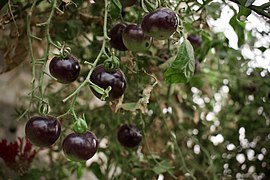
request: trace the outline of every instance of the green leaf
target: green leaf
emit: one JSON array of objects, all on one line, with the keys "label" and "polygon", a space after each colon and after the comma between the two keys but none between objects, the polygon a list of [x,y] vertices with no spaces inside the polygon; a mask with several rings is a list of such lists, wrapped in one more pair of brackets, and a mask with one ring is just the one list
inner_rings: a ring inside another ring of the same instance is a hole
[{"label": "green leaf", "polygon": [[141,3],[141,5],[143,9],[145,12],[149,12],[153,11],[157,9],[159,5],[159,2],[157,1],[153,1],[155,2],[147,0],[142,0]]},{"label": "green leaf", "polygon": [[241,3],[240,4],[244,6],[245,5],[247,0],[237,0]]},{"label": "green leaf", "polygon": [[184,41],[179,47],[177,55],[175,59],[169,68],[165,71],[164,75],[167,82],[171,84],[176,83],[187,83],[192,77],[194,73],[195,65],[194,51],[192,46],[188,40],[186,38]]},{"label": "green leaf", "polygon": [[141,0],[141,3],[142,9],[145,11],[143,12],[147,12],[148,14],[149,11],[144,1],[145,0]]},{"label": "green leaf", "polygon": [[161,174],[167,172],[172,169],[173,169],[173,168],[169,162],[170,161],[164,160],[154,166],[153,171],[157,174]]},{"label": "green leaf", "polygon": [[95,162],[93,162],[90,167],[89,169],[93,172],[98,179],[104,179],[104,176],[103,175],[99,164]]},{"label": "green leaf", "polygon": [[102,95],[103,95],[105,94],[105,90],[98,86],[92,83],[93,84],[90,84],[91,89],[92,88],[98,93]]},{"label": "green leaf", "polygon": [[138,109],[139,107],[138,108],[138,103],[125,103],[120,106],[125,110],[130,111],[134,111]]},{"label": "green leaf", "polygon": [[114,19],[119,17],[120,15],[122,10],[122,6],[119,0],[111,0],[110,6],[109,8],[111,17],[114,18]]},{"label": "green leaf", "polygon": [[244,22],[240,22],[236,17],[235,14],[231,19],[229,23],[231,24],[229,25],[231,25],[238,36],[238,46],[240,47],[244,44],[245,40],[244,31],[244,27],[245,23]]}]

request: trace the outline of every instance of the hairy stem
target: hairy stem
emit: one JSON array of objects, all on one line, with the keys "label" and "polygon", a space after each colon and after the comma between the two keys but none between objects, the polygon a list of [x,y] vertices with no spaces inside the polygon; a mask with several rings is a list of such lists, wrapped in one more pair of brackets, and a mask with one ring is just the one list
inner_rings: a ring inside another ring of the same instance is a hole
[{"label": "hairy stem", "polygon": [[51,40],[50,35],[50,26],[52,18],[55,12],[55,8],[56,6],[57,0],[53,0],[52,2],[52,6],[50,14],[47,20],[46,29],[47,46],[45,51],[44,58],[44,62],[42,66],[42,72],[40,76],[39,81],[39,92],[42,100],[43,98],[43,86],[44,74],[46,73],[42,73],[45,72],[46,66],[46,62],[49,56],[50,46],[51,45],[50,38]]},{"label": "hairy stem", "polygon": [[[31,28],[31,19],[34,8],[36,6],[37,0],[35,0],[32,5],[29,12],[28,11],[27,18],[27,28],[28,44],[29,47],[30,57],[32,65],[32,78],[31,83],[32,85],[29,103],[28,107],[24,113],[23,114],[23,115],[30,110],[33,98],[34,98],[34,93],[36,77],[36,63],[35,58],[33,53],[32,44],[32,40],[31,35],[32,37]],[[20,119],[22,117],[21,115]]]}]

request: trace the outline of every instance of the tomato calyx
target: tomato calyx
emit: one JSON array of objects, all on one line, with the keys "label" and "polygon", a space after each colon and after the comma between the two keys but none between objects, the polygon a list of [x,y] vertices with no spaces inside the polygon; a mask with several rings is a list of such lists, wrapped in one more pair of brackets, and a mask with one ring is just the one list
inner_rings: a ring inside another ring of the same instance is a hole
[{"label": "tomato calyx", "polygon": [[119,68],[119,63],[120,65],[119,60],[119,58],[113,55],[112,56],[108,58],[108,59],[104,61],[103,66],[104,64],[104,69],[108,72],[112,72]]},{"label": "tomato calyx", "polygon": [[71,48],[67,46],[65,46],[64,44],[61,46],[60,53],[59,57],[63,59],[64,59],[70,56],[71,54]]},{"label": "tomato calyx", "polygon": [[43,100],[43,102],[42,100],[39,104],[38,110],[39,114],[44,115],[48,115],[50,111],[50,107],[48,102]]},{"label": "tomato calyx", "polygon": [[78,118],[76,119],[75,117],[75,122],[73,124],[73,128],[74,132],[80,134],[84,133],[88,130],[88,126],[86,122],[84,115],[82,118]]}]

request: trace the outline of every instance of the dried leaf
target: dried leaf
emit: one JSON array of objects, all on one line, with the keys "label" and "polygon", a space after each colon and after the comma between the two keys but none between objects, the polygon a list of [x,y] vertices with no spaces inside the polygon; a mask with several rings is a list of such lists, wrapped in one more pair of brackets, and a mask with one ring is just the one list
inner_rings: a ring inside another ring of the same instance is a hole
[{"label": "dried leaf", "polygon": [[147,74],[150,76],[154,78],[155,80],[154,84],[152,85],[147,85],[144,89],[142,94],[142,98],[140,98],[137,102],[125,103],[121,105],[121,108],[125,110],[132,111],[140,110],[143,113],[147,113],[148,111],[147,105],[149,102],[150,97],[151,93],[151,92],[156,84],[157,84],[157,80],[153,75]]},{"label": "dried leaf", "polygon": [[[18,30],[14,24],[11,24],[12,27],[6,28],[12,30],[8,33],[7,30],[0,30],[0,35],[2,39],[1,41],[0,48],[0,74],[7,72],[13,69],[23,62],[26,58],[28,54],[28,43],[27,38],[26,31],[19,32],[19,37],[18,34]],[[20,29],[23,29],[22,25],[17,24],[19,25],[17,26],[21,26]]]}]

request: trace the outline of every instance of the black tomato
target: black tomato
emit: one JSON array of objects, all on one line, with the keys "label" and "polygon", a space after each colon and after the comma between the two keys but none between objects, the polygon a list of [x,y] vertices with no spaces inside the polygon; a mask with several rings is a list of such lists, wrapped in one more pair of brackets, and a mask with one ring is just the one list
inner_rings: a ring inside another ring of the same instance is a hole
[{"label": "black tomato", "polygon": [[[108,71],[105,70],[103,64],[99,64],[101,65],[96,66],[92,73],[90,77],[91,82],[92,82],[100,87],[104,89],[107,89],[110,85],[112,89],[109,93],[109,97],[108,100],[114,100],[120,98],[124,93],[126,89],[127,83],[126,78],[123,72],[119,69]],[[96,97],[101,98],[101,95],[92,88],[91,89],[93,93]]]},{"label": "black tomato", "polygon": [[170,9],[166,8],[160,8],[148,14],[143,18],[142,25],[141,25],[144,32],[150,36],[151,36],[154,38],[162,40],[164,39],[168,39],[176,30],[179,22],[178,23],[178,18],[175,12]]},{"label": "black tomato", "polygon": [[122,36],[123,42],[124,44],[127,48],[128,49],[134,52],[143,52],[147,50],[151,45],[152,38],[144,33],[140,25],[134,24],[129,24],[131,25],[127,25],[127,26],[124,30]]},{"label": "black tomato", "polygon": [[127,49],[123,43],[122,37],[122,33],[125,28],[126,28],[126,24],[120,23],[119,23],[115,25],[110,31],[108,36],[110,37],[110,41],[109,42],[112,48],[114,48],[120,51],[124,51],[127,50]]},{"label": "black tomato", "polygon": [[30,118],[26,124],[25,128],[25,132],[26,136],[30,141],[33,144],[40,147],[48,147],[54,144],[59,137],[61,132],[61,126],[57,119],[53,117],[49,116],[44,117],[40,116],[35,116],[31,118]]},{"label": "black tomato", "polygon": [[65,137],[62,144],[63,151],[66,157],[71,160],[76,161],[85,161],[93,157],[97,150],[98,146],[98,141],[96,137],[92,132],[88,131],[86,133],[80,134],[72,133]]},{"label": "black tomato", "polygon": [[138,1],[136,0],[120,0],[121,5],[124,7],[128,7],[133,5]]},{"label": "black tomato", "polygon": [[141,133],[137,127],[133,124],[124,124],[118,129],[117,138],[121,145],[122,145],[129,148],[133,148],[139,145],[142,139],[142,137]]},{"label": "black tomato", "polygon": [[65,84],[70,83],[76,80],[78,77],[80,73],[80,66],[78,60],[76,60],[73,56],[69,56],[65,58],[55,57],[50,61],[49,68],[50,74],[55,78],[61,83]]},{"label": "black tomato", "polygon": [[192,35],[192,34],[187,37],[187,38],[190,42],[194,48],[199,48],[201,46],[202,42],[202,40],[200,36],[198,35]]}]

